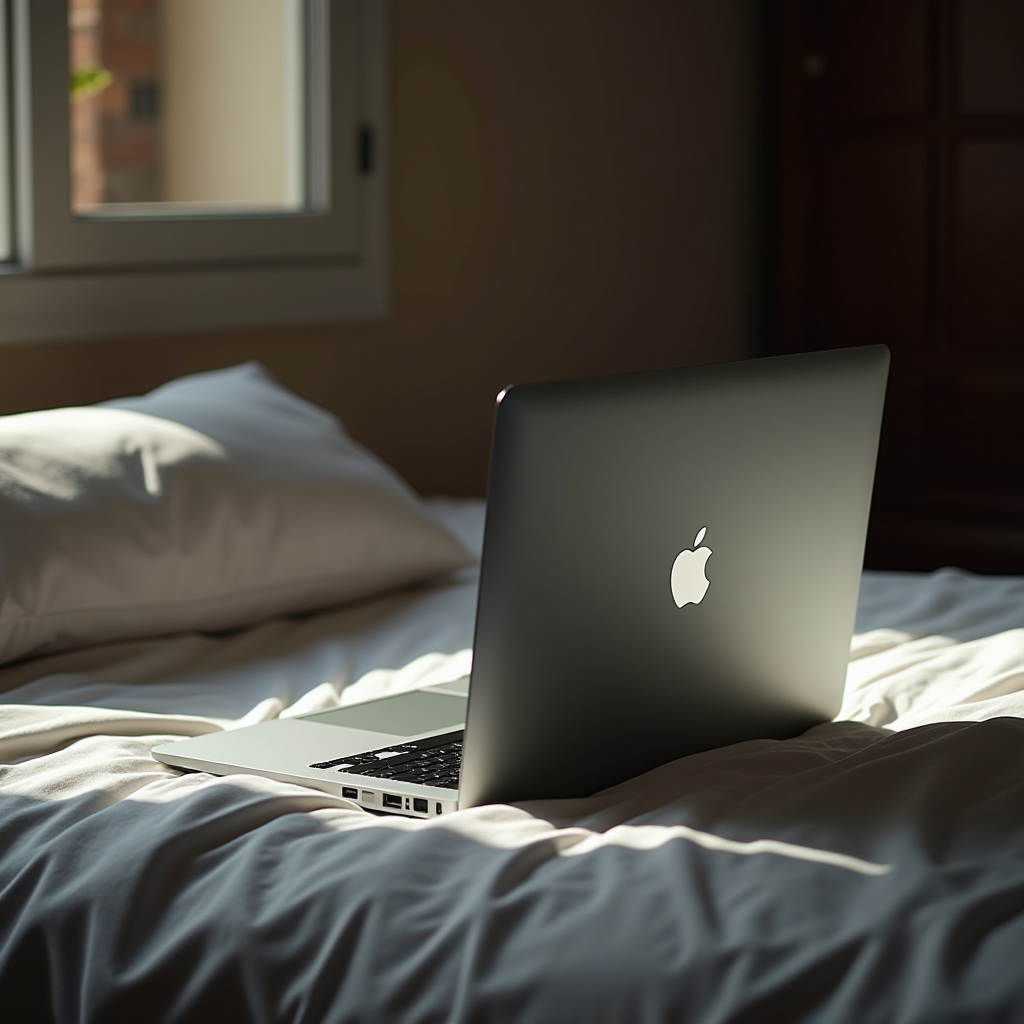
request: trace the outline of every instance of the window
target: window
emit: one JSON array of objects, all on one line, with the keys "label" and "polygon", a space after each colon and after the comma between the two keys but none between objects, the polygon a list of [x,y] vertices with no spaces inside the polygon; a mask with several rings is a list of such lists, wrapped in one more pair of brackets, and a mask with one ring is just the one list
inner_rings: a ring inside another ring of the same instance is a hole
[{"label": "window", "polygon": [[0,324],[0,338],[182,329],[375,315],[384,311],[382,140],[384,22],[382,0],[10,0],[0,50],[12,64],[11,114],[13,162],[12,192],[16,230],[6,232],[8,272],[0,278],[0,302],[15,313]]},{"label": "window", "polygon": [[[309,143],[327,136],[323,124],[311,131],[314,111],[324,111],[324,0],[133,0],[70,0],[71,139],[72,209],[77,216],[179,216],[183,213],[298,212],[324,202],[307,173],[315,169],[324,180],[323,152],[311,153]],[[352,36],[352,29],[341,25],[341,35]]]}]

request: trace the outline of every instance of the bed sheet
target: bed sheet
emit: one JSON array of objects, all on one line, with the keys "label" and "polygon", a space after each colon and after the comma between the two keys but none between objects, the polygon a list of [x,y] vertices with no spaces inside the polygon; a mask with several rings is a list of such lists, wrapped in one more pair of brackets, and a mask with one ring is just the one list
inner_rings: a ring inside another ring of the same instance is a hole
[{"label": "bed sheet", "polygon": [[[929,575],[865,574],[842,717],[791,741],[754,741],[686,758],[590,798],[473,809],[429,822],[377,818],[338,798],[259,778],[180,775],[152,760],[149,748],[166,738],[314,710],[457,677],[469,667],[476,578],[471,568],[445,583],[215,638],[195,635],[96,648],[0,669],[0,979],[0,1019],[35,1021],[238,1020],[334,1021],[1008,1020],[1024,1005],[1018,953],[1024,946],[1024,580],[975,577],[952,569]],[[478,545],[483,512],[478,503],[435,503],[436,513]]]}]

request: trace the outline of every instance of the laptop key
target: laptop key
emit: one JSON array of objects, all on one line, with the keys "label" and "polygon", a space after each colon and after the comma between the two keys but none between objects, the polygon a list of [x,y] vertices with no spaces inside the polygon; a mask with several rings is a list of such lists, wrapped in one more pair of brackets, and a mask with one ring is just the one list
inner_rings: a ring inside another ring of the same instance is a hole
[{"label": "laptop key", "polygon": [[[411,771],[414,767],[418,772],[429,772],[432,778],[426,784],[437,785],[436,779],[458,771],[461,759],[462,743],[460,733],[449,733],[439,737],[429,737],[425,739],[402,744],[394,744],[371,751],[311,764],[310,767],[321,769],[332,768],[345,773],[385,779],[397,777],[394,773]],[[416,774],[416,781],[427,781],[425,774]]]}]

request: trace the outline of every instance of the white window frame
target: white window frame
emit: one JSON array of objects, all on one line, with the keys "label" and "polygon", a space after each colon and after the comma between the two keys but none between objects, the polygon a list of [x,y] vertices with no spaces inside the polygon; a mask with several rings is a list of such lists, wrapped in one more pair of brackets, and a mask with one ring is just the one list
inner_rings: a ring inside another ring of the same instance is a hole
[{"label": "white window frame", "polygon": [[8,92],[8,81],[9,71],[8,26],[5,0],[0,0],[0,267],[13,255],[12,211],[10,201],[10,157],[9,146],[10,108]]},{"label": "white window frame", "polygon": [[[15,260],[0,269],[0,341],[160,333],[379,317],[386,313],[385,221],[386,135],[384,128],[386,12],[384,0],[330,0],[323,55],[330,64],[329,85],[319,104],[321,129],[312,134],[330,139],[317,164],[328,169],[325,178],[311,182],[312,208],[288,213],[150,219],[73,217],[70,207],[67,0],[13,0],[7,24],[13,27],[13,72]],[[372,139],[372,164],[358,168],[359,136]]]}]

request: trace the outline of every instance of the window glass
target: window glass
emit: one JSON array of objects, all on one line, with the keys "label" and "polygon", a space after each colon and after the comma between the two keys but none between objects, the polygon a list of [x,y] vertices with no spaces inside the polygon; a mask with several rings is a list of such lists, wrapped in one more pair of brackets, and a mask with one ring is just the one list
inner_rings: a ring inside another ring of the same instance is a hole
[{"label": "window glass", "polygon": [[70,0],[69,9],[71,206],[75,215],[94,218],[300,211],[308,205],[305,126],[308,122],[305,56],[305,5],[302,0]]}]

